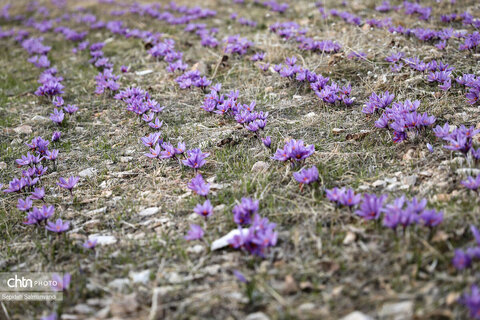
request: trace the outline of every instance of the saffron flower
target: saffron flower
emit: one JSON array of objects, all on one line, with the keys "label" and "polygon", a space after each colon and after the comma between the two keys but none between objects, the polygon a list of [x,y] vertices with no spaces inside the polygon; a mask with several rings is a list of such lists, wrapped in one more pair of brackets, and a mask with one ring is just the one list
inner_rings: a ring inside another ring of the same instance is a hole
[{"label": "saffron flower", "polygon": [[424,210],[419,216],[421,220],[422,220],[424,225],[431,228],[436,226],[440,224],[443,220],[443,212],[437,212],[434,210]]},{"label": "saffron flower", "polygon": [[239,226],[240,233],[229,240],[231,246],[236,249],[243,249],[252,254],[263,258],[268,247],[275,246],[277,241],[277,232],[275,231],[276,223],[270,223],[267,218],[262,218],[257,214],[255,214],[252,224],[246,233],[243,232]]},{"label": "saffron flower", "polygon": [[472,262],[471,257],[462,250],[460,249],[456,249],[454,254],[454,258],[452,259],[452,263],[457,270],[462,270],[470,267]]},{"label": "saffron flower", "polygon": [[318,170],[316,166],[312,166],[311,168],[307,169],[305,168],[300,171],[292,173],[296,181],[298,181],[301,185],[305,184],[309,184],[318,180],[319,175]]},{"label": "saffron flower", "polygon": [[206,219],[207,218],[213,214],[213,207],[211,204],[210,200],[206,200],[203,204],[197,204],[195,208],[194,207],[194,212],[203,217]]},{"label": "saffron flower", "polygon": [[206,163],[205,159],[211,154],[209,153],[204,153],[199,149],[195,149],[191,150],[187,150],[187,159],[182,161],[183,164],[196,170],[200,168]]},{"label": "saffron flower", "polygon": [[17,208],[21,211],[26,211],[30,210],[33,204],[33,203],[30,197],[28,197],[24,200],[20,198],[18,200]]},{"label": "saffron flower", "polygon": [[79,181],[79,177],[70,176],[67,181],[64,178],[60,177],[58,182],[57,185],[70,191],[70,192],[73,196],[72,190],[78,182]]},{"label": "saffron flower", "polygon": [[54,142],[58,141],[59,140],[61,136],[61,132],[57,131],[55,131],[52,135],[51,141]]},{"label": "saffron flower", "polygon": [[338,200],[340,204],[348,207],[352,207],[360,203],[361,199],[362,198],[360,194],[355,194],[353,189],[348,189],[340,195],[339,200]]},{"label": "saffron flower", "polygon": [[184,238],[185,239],[188,241],[197,240],[201,239],[203,237],[204,233],[203,229],[198,225],[194,224],[190,224],[190,229],[187,234]]},{"label": "saffron flower", "polygon": [[371,219],[377,220],[380,216],[381,212],[383,208],[383,204],[387,197],[387,195],[383,195],[378,197],[374,194],[365,194],[361,204],[359,210],[355,211],[356,214],[362,217],[366,220],[373,220]]},{"label": "saffron flower", "polygon": [[479,175],[475,178],[468,176],[466,180],[461,181],[461,184],[465,187],[471,190],[476,191],[480,188],[480,175]]},{"label": "saffron flower", "polygon": [[265,146],[265,147],[270,148],[271,146],[271,138],[272,137],[268,136],[264,138],[262,138],[262,141]]},{"label": "saffron flower", "polygon": [[62,109],[69,114],[73,114],[78,111],[78,107],[76,105],[72,105],[68,104],[67,106]]},{"label": "saffron flower", "polygon": [[232,211],[234,216],[234,222],[239,225],[243,225],[250,224],[252,216],[258,212],[259,208],[259,201],[251,198],[242,198],[240,203],[235,206]]},{"label": "saffron flower", "polygon": [[289,160],[293,162],[294,161],[301,161],[312,155],[314,153],[315,149],[314,145],[309,145],[305,146],[303,140],[297,140],[293,139],[286,143],[283,149],[277,149],[276,153],[272,159],[281,161],[285,161]]},{"label": "saffron flower", "polygon": [[97,243],[97,239],[92,239],[94,240],[87,240],[82,246],[87,249],[94,249]]},{"label": "saffron flower", "polygon": [[64,119],[64,114],[62,110],[59,111],[59,110],[55,108],[53,113],[50,114],[50,119],[54,122],[58,124],[62,123],[62,122]]},{"label": "saffron flower", "polygon": [[340,189],[336,187],[335,188],[326,190],[326,196],[330,201],[335,202],[339,204],[340,199],[345,193],[345,188],[342,188]]},{"label": "saffron flower", "polygon": [[54,291],[64,291],[68,290],[71,281],[71,277],[70,273],[64,273],[63,277],[56,273],[52,275],[52,282],[51,289]]},{"label": "saffron flower", "polygon": [[43,205],[43,207],[39,209],[40,208],[33,208],[33,214],[38,222],[39,221],[40,221],[48,219],[54,214],[54,206],[52,205],[49,206]]},{"label": "saffron flower", "polygon": [[465,292],[460,301],[469,309],[470,313],[470,317],[473,319],[480,319],[480,290],[477,285],[472,285],[470,288],[470,293]]},{"label": "saffron flower", "polygon": [[47,224],[46,229],[53,232],[57,233],[61,233],[66,231],[69,230],[70,223],[68,221],[64,222],[63,223],[62,219],[57,219],[55,223],[48,221]]},{"label": "saffron flower", "polygon": [[210,183],[206,183],[201,174],[197,174],[190,182],[188,185],[188,188],[195,192],[198,195],[206,197],[208,194],[210,190]]}]

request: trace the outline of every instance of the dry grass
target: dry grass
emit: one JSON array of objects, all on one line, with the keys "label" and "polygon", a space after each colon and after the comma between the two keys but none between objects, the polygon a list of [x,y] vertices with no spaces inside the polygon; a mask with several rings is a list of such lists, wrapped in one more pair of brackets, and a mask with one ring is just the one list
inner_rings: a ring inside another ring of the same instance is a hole
[{"label": "dry grass", "polygon": [[[266,51],[269,63],[281,63],[285,57],[296,55],[303,65],[342,84],[351,83],[356,104],[350,108],[323,105],[310,90],[273,74],[260,71],[248,58],[232,57],[218,67],[213,80],[223,83],[224,91],[237,89],[244,104],[256,99],[258,109],[270,112],[267,130],[277,148],[289,137],[315,144],[316,152],[306,163],[318,166],[323,184],[300,192],[289,168],[271,160],[271,152],[233,122],[205,112],[199,108],[204,94],[198,90],[181,91],[165,69],[165,63],[152,60],[139,40],[121,38],[103,30],[89,33],[90,42],[109,40],[104,50],[118,71],[120,64],[130,65],[131,72],[121,78],[121,87],[138,86],[146,89],[164,106],[165,137],[173,143],[184,140],[189,148],[200,146],[212,154],[202,174],[219,184],[211,199],[217,210],[208,224],[207,238],[210,242],[234,228],[231,211],[235,201],[246,195],[260,199],[261,214],[278,224],[279,242],[263,261],[233,250],[210,252],[204,242],[200,254],[192,253],[193,244],[182,240],[191,222],[196,220],[191,211],[199,200],[185,188],[194,173],[171,162],[152,163],[143,156],[145,149],[139,140],[149,129],[124,110],[124,106],[110,97],[94,95],[96,69],[88,63],[87,53],[71,55],[72,44],[52,32],[43,35],[47,44],[54,46],[49,57],[65,78],[66,101],[80,106],[79,114],[63,128],[58,169],[44,178],[48,202],[56,205],[56,215],[72,221],[73,228],[65,241],[22,224],[22,215],[15,209],[17,195],[0,196],[0,230],[1,236],[0,266],[2,270],[67,271],[73,274],[72,288],[63,304],[63,312],[81,318],[99,319],[103,308],[110,308],[105,318],[147,319],[154,288],[171,286],[171,292],[162,299],[165,319],[240,319],[259,310],[273,319],[337,319],[357,309],[375,317],[386,302],[413,301],[417,319],[465,319],[466,311],[452,300],[477,276],[474,271],[458,274],[450,264],[454,248],[469,243],[468,224],[478,224],[478,200],[460,187],[455,165],[441,163],[453,157],[437,144],[435,154],[428,154],[424,143],[434,141],[432,134],[395,146],[389,133],[372,128],[374,120],[365,118],[360,107],[373,91],[390,90],[398,100],[421,99],[421,109],[436,116],[439,123],[478,124],[479,111],[467,105],[463,94],[456,88],[439,97],[436,89],[411,70],[392,75],[384,57],[401,49],[409,56],[440,59],[455,66],[458,72],[478,71],[478,59],[450,47],[442,53],[431,45],[385,31],[360,29],[335,19],[324,22],[310,1],[291,1],[292,8],[283,17],[256,5],[233,5],[227,0],[202,1],[202,5],[218,10],[217,17],[205,22],[220,29],[220,37],[239,33],[255,42],[255,51]],[[50,137],[56,126],[31,121],[33,115],[49,116],[51,105],[33,95],[39,71],[26,62],[27,54],[12,40],[3,40],[0,50],[0,126],[0,161],[7,165],[0,172],[0,182],[5,183],[20,173],[13,161],[27,151],[24,143],[34,136]],[[446,220],[436,235],[430,235],[423,229],[413,229],[396,239],[391,231],[373,223],[364,223],[347,210],[337,209],[323,196],[323,189],[347,185],[363,192],[388,193],[391,198],[404,194],[428,198],[430,206],[446,211]],[[128,15],[120,17],[129,27],[162,32],[173,38],[191,66],[200,61],[210,78],[222,57],[221,49],[204,49],[196,36],[147,17]],[[270,23],[293,20],[310,28],[310,35],[341,42],[345,51],[334,56],[303,52],[268,31]],[[5,303],[12,319],[33,319],[54,309],[52,303]],[[82,179],[73,201],[54,185],[58,177],[74,175],[89,167],[97,169],[97,176]],[[84,252],[79,245],[93,233],[116,236],[117,244],[98,247],[96,254]],[[121,291],[109,286],[114,279],[129,278],[129,271],[151,270],[147,284],[126,284]],[[399,181],[410,175],[418,176],[414,185],[391,191],[371,185],[376,180],[395,177]],[[353,1],[349,9],[365,18],[382,15],[372,10],[376,1]],[[255,281],[253,300],[249,302],[244,287],[231,273],[236,268]],[[440,27],[438,19],[423,23],[395,12],[392,20],[424,27]],[[241,27],[227,17],[234,11],[259,23],[258,28]],[[110,19],[108,5],[87,2],[84,6],[105,20]],[[367,61],[356,61],[345,58],[351,49],[368,53]],[[450,10],[449,5],[425,1],[434,7],[433,17]],[[33,134],[17,135],[12,129],[22,124],[32,125]],[[252,172],[251,167],[260,160],[271,164],[265,173]],[[161,212],[148,218],[137,214],[146,207],[159,207]],[[479,9],[472,1],[457,1],[459,11]],[[355,233],[355,241],[349,244],[342,243],[348,233]],[[326,1],[326,8],[343,8],[335,1]],[[362,130],[368,132],[363,138],[349,139]],[[88,305],[91,311],[82,314],[78,304]],[[137,76],[135,71],[153,70],[149,75]],[[335,135],[333,128],[344,129]],[[220,143],[228,137],[230,144]]]}]

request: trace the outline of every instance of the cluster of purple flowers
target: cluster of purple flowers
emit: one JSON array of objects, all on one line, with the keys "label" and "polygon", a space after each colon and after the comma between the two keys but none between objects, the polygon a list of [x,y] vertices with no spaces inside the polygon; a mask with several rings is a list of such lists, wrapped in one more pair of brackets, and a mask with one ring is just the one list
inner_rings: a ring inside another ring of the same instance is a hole
[{"label": "cluster of purple flowers", "polygon": [[246,54],[248,50],[254,44],[246,38],[242,38],[240,35],[236,34],[238,35],[228,36],[224,41],[225,43],[224,52],[227,53],[242,55]]},{"label": "cluster of purple flowers", "polygon": [[395,231],[400,226],[405,230],[409,225],[417,224],[432,228],[440,224],[443,220],[443,212],[434,210],[430,210],[426,209],[427,199],[418,200],[414,197],[411,201],[407,201],[404,195],[396,199],[390,204],[385,204],[388,195],[378,196],[374,194],[365,194],[362,196],[354,193],[353,189],[337,188],[326,190],[326,196],[330,201],[334,202],[338,205],[345,206],[350,208],[359,205],[358,209],[354,213],[366,220],[379,220],[383,213],[383,225]]},{"label": "cluster of purple flowers", "polygon": [[98,42],[90,45],[90,53],[91,59],[88,61],[91,63],[97,68],[101,70],[97,76],[95,76],[96,86],[95,93],[99,94],[103,94],[107,88],[109,90],[112,92],[118,91],[120,87],[117,81],[120,77],[113,74],[113,63],[110,62],[108,57],[104,56],[103,48],[106,44],[102,42]]},{"label": "cluster of purple flowers", "polygon": [[452,151],[459,151],[465,155],[467,155],[470,150],[472,155],[476,160],[480,159],[480,152],[473,148],[473,137],[479,133],[480,133],[480,130],[472,126],[468,128],[463,125],[457,128],[451,129],[449,124],[445,123],[443,126],[437,125],[433,130],[436,137],[441,139],[448,143],[443,147]]},{"label": "cluster of purple flowers", "polygon": [[458,249],[455,250],[454,255],[452,262],[457,270],[461,270],[466,269],[471,267],[474,260],[480,260],[480,232],[475,226],[471,225],[470,228],[472,234],[473,234],[475,241],[475,246],[467,248],[466,250]]},{"label": "cluster of purple flowers", "polygon": [[297,162],[303,162],[307,158],[313,154],[315,150],[315,145],[305,145],[303,140],[298,140],[292,139],[284,145],[283,149],[278,149],[272,159],[284,162],[289,160],[293,165]]},{"label": "cluster of purple flowers", "polygon": [[212,112],[218,114],[231,117],[249,131],[258,134],[259,131],[264,130],[267,123],[268,112],[264,113],[263,111],[255,111],[256,102],[252,101],[249,105],[245,104],[241,104],[238,100],[239,96],[238,90],[232,91],[226,95],[220,94],[221,84],[218,83],[210,88],[210,93],[205,96],[204,102],[201,108],[208,112]]},{"label": "cluster of purple flowers", "polygon": [[329,85],[330,77],[324,77],[309,70],[301,67],[296,64],[298,58],[294,57],[286,58],[286,65],[278,64],[273,66],[273,69],[281,75],[279,76],[302,82],[306,82],[310,84],[310,87],[319,98],[326,103],[331,104],[335,104],[338,100],[348,106],[353,105],[354,100],[351,96],[351,91],[352,89],[350,84],[340,87],[336,82],[331,81]]},{"label": "cluster of purple flowers", "polygon": [[[430,116],[425,112],[422,114],[417,112],[417,110],[420,105],[420,101],[417,100],[413,101],[407,100],[404,102],[399,102],[393,103],[392,107],[386,107],[380,117],[375,123],[375,127],[380,128],[387,128],[392,129],[394,134],[393,141],[397,143],[416,136],[426,128],[432,125],[436,119],[434,116]],[[383,99],[379,100],[381,106],[385,104],[385,102],[391,103],[392,96],[387,92],[383,95]]]},{"label": "cluster of purple flowers", "polygon": [[308,51],[323,53],[335,53],[341,50],[341,45],[335,41],[327,40],[316,40],[310,37],[306,37],[305,35],[309,30],[305,28],[301,28],[298,24],[294,22],[289,22],[277,23],[279,22],[272,24],[269,28],[270,30],[286,40],[290,39],[294,39],[298,44],[299,48],[303,50]]},{"label": "cluster of purple flowers", "polygon": [[254,0],[255,3],[258,3],[270,9],[271,11],[280,13],[284,13],[289,7],[288,3],[279,3],[274,0],[270,0],[261,2],[258,0]]},{"label": "cluster of purple flowers", "polygon": [[293,175],[296,181],[299,182],[301,187],[306,184],[310,184],[318,180],[319,176],[319,174],[318,170],[316,166],[312,166],[311,168],[305,168],[297,172],[294,172]]},{"label": "cluster of purple flowers", "polygon": [[252,20],[247,19],[243,17],[238,17],[238,15],[237,13],[233,13],[230,15],[230,19],[236,21],[240,24],[246,26],[252,27],[256,27],[257,26],[257,22]]},{"label": "cluster of purple flowers", "polygon": [[[277,232],[275,231],[276,223],[270,223],[267,218],[261,218],[259,214],[257,213],[259,209],[259,201],[249,198],[242,198],[240,203],[233,208],[234,222],[238,225],[239,233],[229,240],[231,247],[238,249],[243,249],[251,254],[263,257],[267,248],[276,245],[277,239]],[[249,225],[251,226],[247,229],[242,229],[242,226]]]},{"label": "cluster of purple flowers", "polygon": [[188,32],[195,32],[196,35],[200,37],[201,41],[201,45],[205,47],[209,47],[213,48],[217,47],[219,42],[215,36],[216,33],[218,33],[218,28],[212,28],[208,29],[205,23],[191,23],[186,26],[184,30]]}]

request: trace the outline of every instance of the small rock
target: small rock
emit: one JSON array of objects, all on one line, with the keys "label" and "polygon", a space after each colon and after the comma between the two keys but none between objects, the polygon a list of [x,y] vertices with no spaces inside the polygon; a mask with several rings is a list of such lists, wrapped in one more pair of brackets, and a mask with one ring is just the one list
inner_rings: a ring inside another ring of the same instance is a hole
[{"label": "small rock", "polygon": [[222,237],[212,242],[211,247],[212,251],[220,249],[225,247],[229,245],[229,240],[233,238],[235,236],[240,234],[241,233],[244,235],[248,234],[248,228],[244,228],[240,230],[238,229],[231,230],[229,233]]},{"label": "small rock", "polygon": [[102,222],[98,219],[93,219],[88,221],[83,225],[86,232],[87,231],[91,231],[95,229],[97,229],[98,225]]},{"label": "small rock", "polygon": [[147,284],[150,279],[150,270],[143,270],[145,271],[136,272],[130,271],[129,273],[129,277],[132,279],[133,283],[140,283]]},{"label": "small rock", "polygon": [[93,177],[94,176],[97,174],[97,169],[93,168],[87,168],[78,173],[79,176],[85,178]]},{"label": "small rock", "polygon": [[269,167],[270,165],[267,163],[263,161],[257,161],[252,167],[251,171],[254,172],[261,172],[266,171]]},{"label": "small rock", "polygon": [[384,187],[386,185],[386,181],[382,180],[376,180],[376,181],[372,183],[372,186],[376,188],[379,187]]},{"label": "small rock", "polygon": [[152,71],[154,70],[149,69],[148,70],[144,70],[135,72],[136,75],[141,76],[146,75],[154,72]]},{"label": "small rock", "polygon": [[355,311],[342,318],[340,319],[343,320],[372,320],[374,319],[367,315],[366,315],[361,312],[357,311]]},{"label": "small rock", "polygon": [[91,307],[86,304],[79,304],[75,306],[74,309],[75,312],[81,314],[89,314],[94,312],[95,310]]},{"label": "small rock", "polygon": [[139,215],[142,216],[150,216],[158,213],[160,209],[156,207],[149,207],[151,208],[147,208],[139,212]]},{"label": "small rock", "polygon": [[108,235],[90,235],[88,240],[92,240],[96,239],[97,241],[97,245],[108,245],[113,244],[117,242],[117,240],[114,236]]},{"label": "small rock", "polygon": [[410,186],[414,186],[416,182],[417,178],[417,176],[415,175],[409,175],[411,176],[406,176],[402,178],[402,183],[405,185]]},{"label": "small rock", "polygon": [[49,120],[48,118],[38,115],[34,116],[32,119],[32,121],[37,122],[48,122]]},{"label": "small rock", "polygon": [[414,151],[414,149],[409,149],[403,156],[403,158],[402,156],[403,161],[409,161],[413,159]]},{"label": "small rock", "polygon": [[412,301],[402,301],[404,302],[391,303],[387,303],[383,305],[379,313],[380,318],[390,319],[395,320],[408,320],[412,319],[413,315],[413,306],[414,306]]},{"label": "small rock", "polygon": [[207,74],[207,68],[206,64],[202,61],[199,61],[192,66],[191,70],[196,70],[200,71],[201,74]]},{"label": "small rock", "polygon": [[110,282],[107,286],[118,291],[121,291],[129,285],[130,281],[128,278],[117,278]]},{"label": "small rock", "polygon": [[332,131],[333,134],[336,135],[340,134],[346,131],[344,130],[346,129],[337,128],[333,128]]},{"label": "small rock", "polygon": [[13,129],[14,131],[15,132],[19,134],[28,134],[32,133],[32,127],[28,125],[22,125]]},{"label": "small rock", "polygon": [[299,289],[297,284],[295,280],[292,275],[287,275],[283,284],[282,291],[285,294],[292,294],[296,293]]},{"label": "small rock", "polygon": [[133,314],[139,307],[139,303],[137,301],[135,292],[134,293],[121,297],[114,297],[110,306],[110,311],[114,317],[125,318],[125,316],[129,314]]},{"label": "small rock", "polygon": [[0,162],[0,170],[3,170],[7,168],[7,164],[4,162]]},{"label": "small rock", "polygon": [[123,163],[127,163],[132,161],[133,159],[133,157],[127,156],[123,156],[119,158],[120,162]]},{"label": "small rock", "polygon": [[315,112],[311,112],[309,113],[305,115],[304,114],[304,118],[310,119],[315,117],[316,115],[316,113]]},{"label": "small rock", "polygon": [[262,312],[256,312],[248,315],[245,319],[246,320],[269,320],[269,317]]},{"label": "small rock", "polygon": [[356,234],[350,231],[348,231],[343,241],[344,246],[345,245],[348,245],[352,243],[356,240]]},{"label": "small rock", "polygon": [[316,307],[314,303],[305,303],[301,304],[298,308],[299,311],[310,311],[315,310]]},{"label": "small rock", "polygon": [[105,207],[101,207],[103,208],[100,208],[86,212],[85,215],[90,216],[90,217],[98,214],[105,213],[107,208]]},{"label": "small rock", "polygon": [[202,245],[196,244],[198,245],[191,246],[187,248],[187,252],[190,253],[199,254],[203,252],[204,251],[204,247]]}]

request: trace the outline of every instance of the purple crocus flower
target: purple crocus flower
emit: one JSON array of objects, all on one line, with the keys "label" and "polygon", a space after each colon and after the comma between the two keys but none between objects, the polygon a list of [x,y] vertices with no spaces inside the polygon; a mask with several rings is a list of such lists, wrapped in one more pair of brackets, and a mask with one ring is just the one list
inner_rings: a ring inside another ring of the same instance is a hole
[{"label": "purple crocus flower", "polygon": [[190,224],[190,229],[185,237],[183,238],[187,240],[187,241],[198,240],[204,237],[204,232],[202,228],[198,225],[194,224]]},{"label": "purple crocus flower", "polygon": [[64,114],[62,110],[59,110],[55,108],[53,113],[50,114],[50,119],[54,122],[58,124],[62,123],[62,122],[64,119]]},{"label": "purple crocus flower", "polygon": [[79,181],[79,177],[70,176],[67,181],[64,178],[60,177],[58,182],[57,185],[70,191],[71,194],[72,192],[72,190],[78,182]]},{"label": "purple crocus flower", "polygon": [[54,291],[64,291],[68,290],[71,281],[71,277],[70,273],[65,273],[63,277],[56,273],[52,275],[52,282],[51,289]]},{"label": "purple crocus flower", "polygon": [[470,267],[472,262],[471,257],[462,250],[460,249],[456,249],[454,254],[454,258],[452,259],[452,263],[457,270],[462,270]]},{"label": "purple crocus flower", "polygon": [[268,148],[272,147],[271,146],[271,138],[272,137],[268,136],[264,138],[262,138],[262,140],[263,144]]},{"label": "purple crocus flower", "polygon": [[468,176],[466,180],[461,181],[461,184],[465,187],[471,190],[476,191],[480,188],[480,175],[479,175],[475,178]]},{"label": "purple crocus flower", "polygon": [[342,188],[340,189],[336,187],[335,188],[326,190],[326,196],[330,201],[339,203],[341,196],[342,198],[345,193],[345,188]]},{"label": "purple crocus flower", "polygon": [[206,197],[208,194],[210,190],[210,183],[206,183],[201,174],[197,174],[190,182],[188,185],[188,188],[194,191],[198,195]]},{"label": "purple crocus flower", "polygon": [[45,159],[52,160],[50,161],[55,161],[57,159],[59,152],[59,150],[58,149],[54,149],[51,151],[47,150],[46,153]]},{"label": "purple crocus flower", "polygon": [[58,313],[54,312],[49,315],[41,318],[41,320],[56,320],[58,319],[57,314]]},{"label": "purple crocus flower", "polygon": [[78,111],[78,107],[76,105],[72,105],[68,104],[67,106],[62,109],[69,114],[73,114]]},{"label": "purple crocus flower", "polygon": [[58,141],[59,140],[61,136],[61,132],[57,131],[56,131],[54,132],[53,132],[51,141],[54,142]]},{"label": "purple crocus flower", "polygon": [[205,218],[207,218],[213,214],[213,207],[211,204],[210,200],[206,200],[203,204],[197,204],[195,208],[194,207],[194,212],[201,216],[202,216]]},{"label": "purple crocus flower", "polygon": [[[142,137],[141,140],[144,145],[148,147],[154,147],[160,139],[161,135],[161,133],[160,132],[157,132],[149,134],[145,137]],[[161,144],[163,142],[162,140]]]},{"label": "purple crocus flower", "polygon": [[247,283],[248,282],[244,275],[238,270],[235,269],[234,268],[233,273],[238,280],[243,283]]},{"label": "purple crocus flower", "polygon": [[48,219],[52,216],[53,216],[54,212],[55,209],[53,205],[48,206],[44,204],[42,208],[36,208],[36,207],[33,209],[33,213],[37,221],[40,221]]},{"label": "purple crocus flower", "polygon": [[356,205],[360,202],[362,198],[360,194],[355,194],[353,189],[349,189],[340,195],[339,200],[338,202],[342,205],[350,207],[352,207]]},{"label": "purple crocus flower", "polygon": [[48,221],[47,224],[46,229],[53,232],[57,233],[61,233],[66,231],[69,230],[70,223],[68,221],[64,222],[63,223],[62,219],[57,219],[55,223]]},{"label": "purple crocus flower", "polygon": [[158,118],[156,118],[155,121],[153,121],[147,124],[152,128],[154,129],[158,129],[157,130],[161,128],[163,124],[163,121],[159,121],[161,120]]},{"label": "purple crocus flower", "polygon": [[33,204],[33,203],[30,197],[28,197],[24,200],[20,198],[18,200],[17,208],[21,211],[26,211],[30,210]]},{"label": "purple crocus flower", "polygon": [[469,309],[470,313],[470,317],[473,319],[480,319],[480,290],[476,285],[472,285],[470,288],[470,293],[465,292],[460,301]]},{"label": "purple crocus flower", "polygon": [[235,206],[232,211],[234,215],[234,222],[239,225],[243,225],[250,224],[252,216],[258,212],[259,206],[259,201],[251,198],[242,198],[240,203]]},{"label": "purple crocus flower", "polygon": [[211,154],[209,153],[204,153],[199,149],[192,149],[194,150],[189,150],[185,153],[187,153],[187,159],[182,161],[183,164],[196,170],[201,167],[206,163],[205,159]]},{"label": "purple crocus flower", "polygon": [[361,204],[359,210],[355,211],[356,214],[362,217],[366,220],[373,220],[371,219],[377,220],[380,216],[383,206],[383,204],[387,197],[387,195],[383,195],[378,197],[374,194],[365,194]]},{"label": "purple crocus flower", "polygon": [[307,169],[305,168],[300,171],[292,173],[296,181],[300,183],[301,185],[305,184],[309,184],[318,180],[319,174],[318,170],[316,166],[312,166],[311,168]]},{"label": "purple crocus flower", "polygon": [[440,224],[443,220],[443,212],[438,212],[435,210],[424,210],[419,216],[425,226],[432,228]]},{"label": "purple crocus flower", "polygon": [[45,196],[45,192],[43,187],[39,188],[35,188],[31,195],[31,198],[35,200],[43,200]]},{"label": "purple crocus flower", "polygon": [[82,245],[84,248],[89,249],[94,249],[97,243],[97,239],[91,239],[93,240],[88,240],[84,243]]},{"label": "purple crocus flower", "polygon": [[157,143],[154,148],[150,148],[150,153],[145,153],[144,155],[152,159],[159,158],[161,153],[162,153],[160,146]]}]

